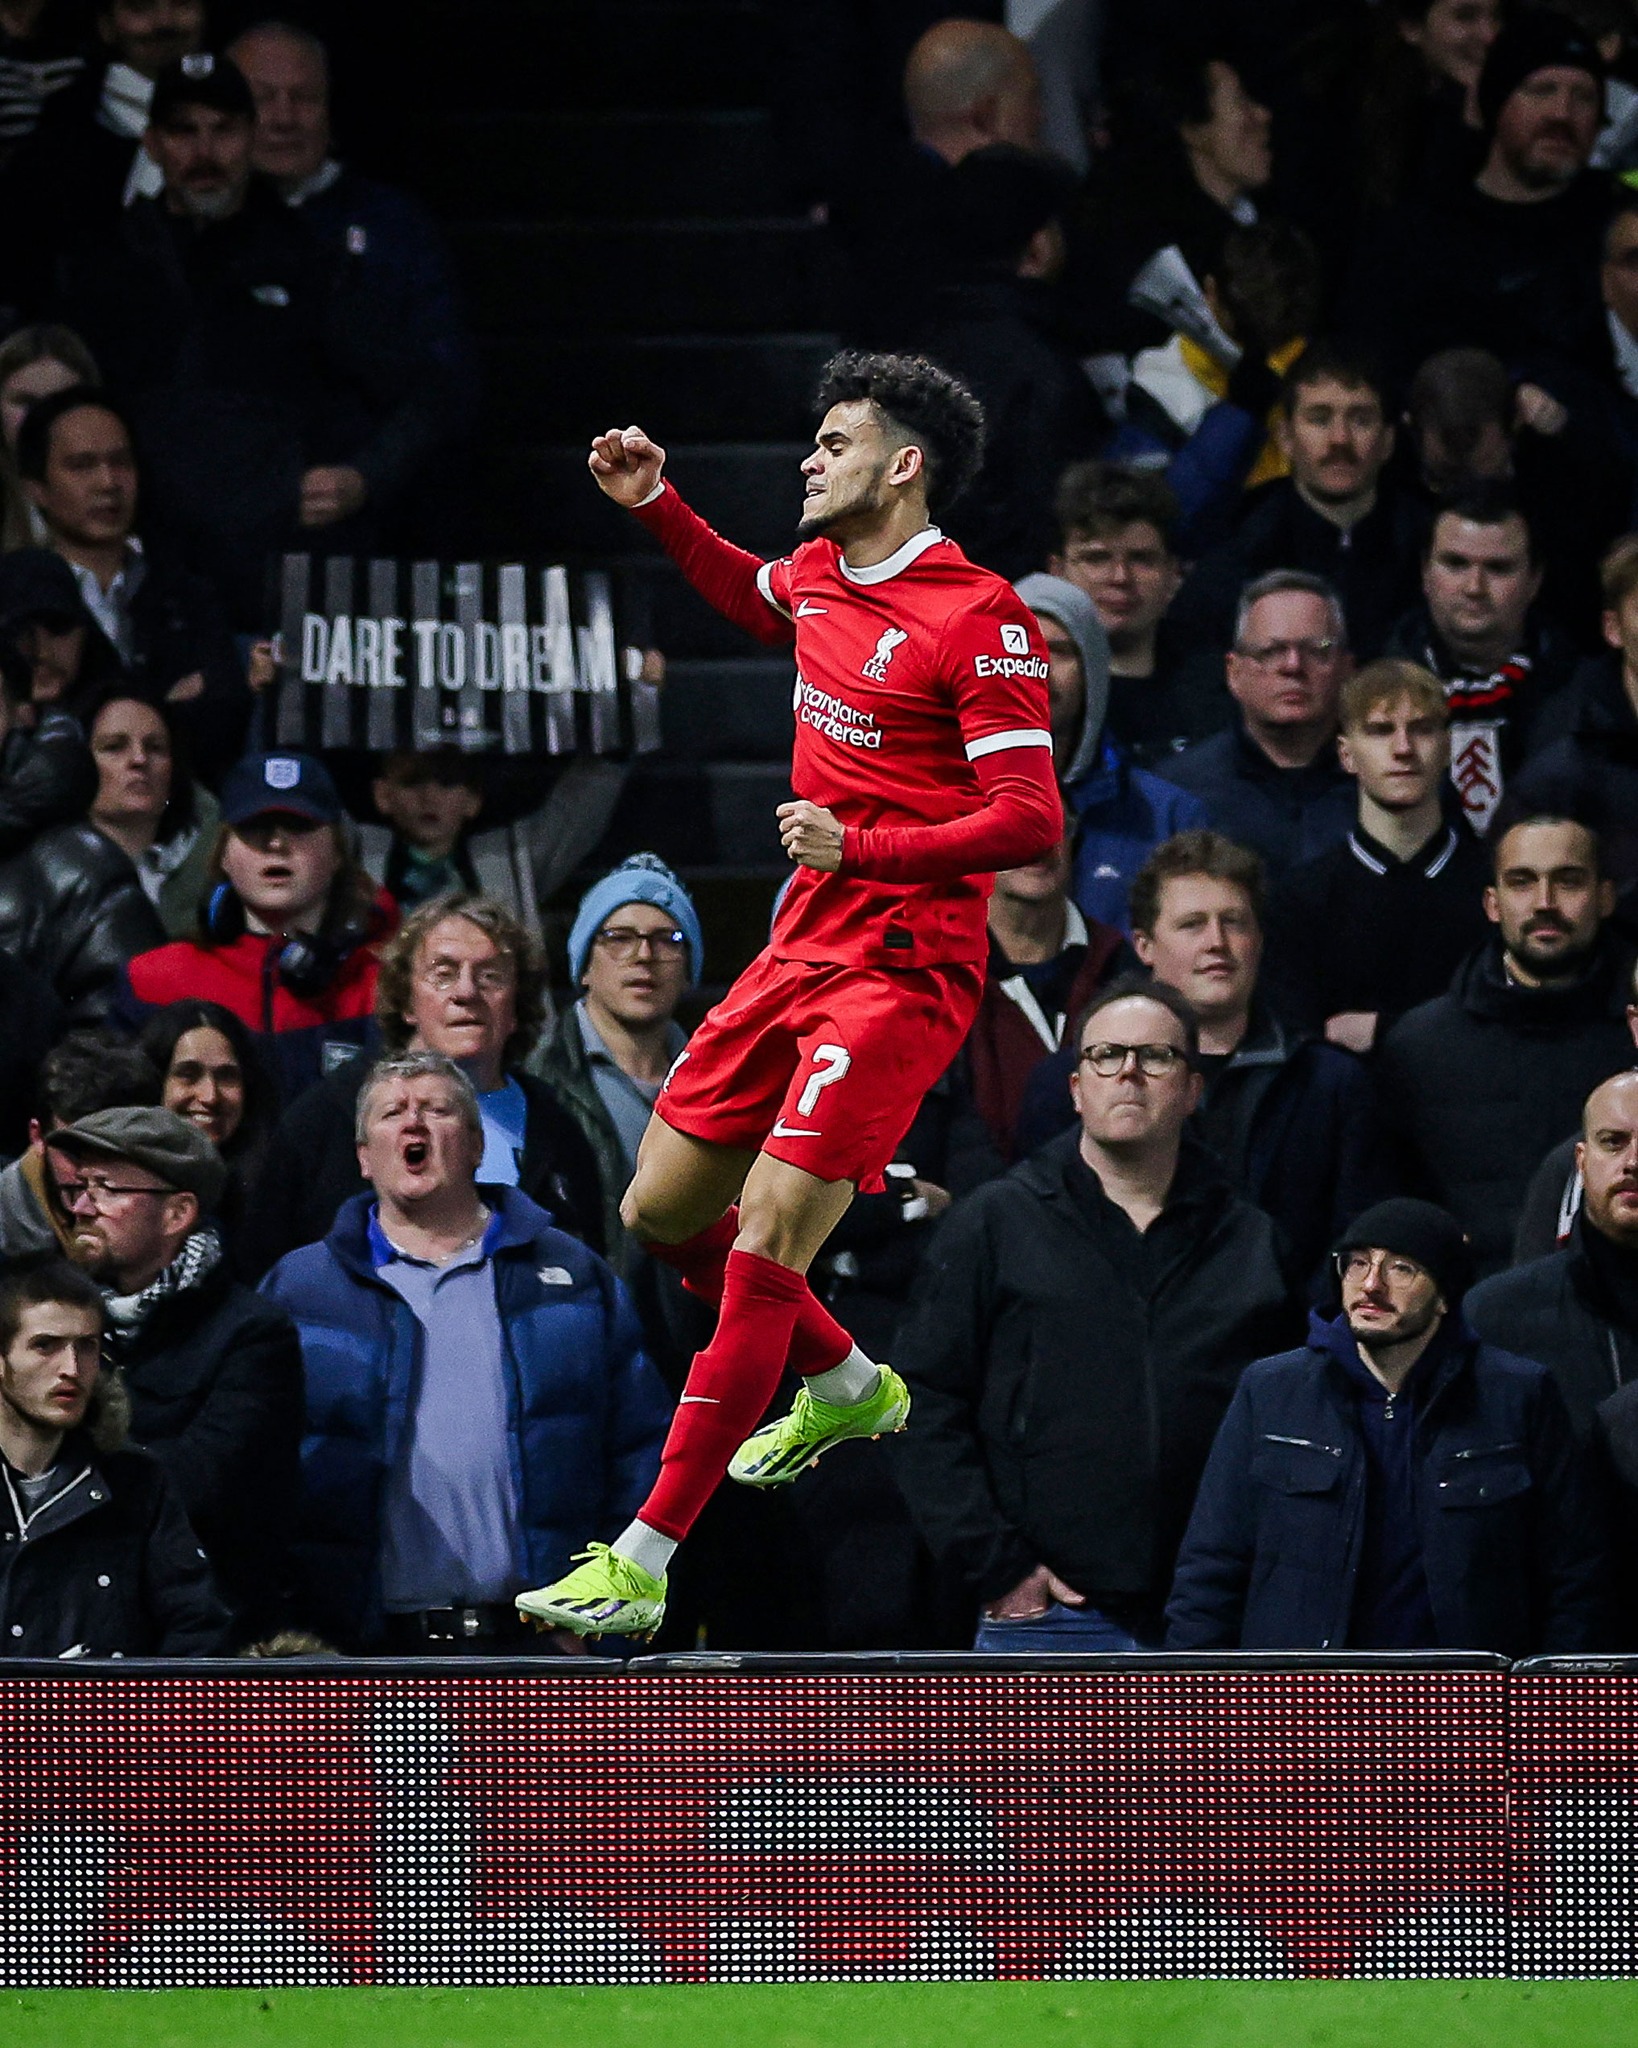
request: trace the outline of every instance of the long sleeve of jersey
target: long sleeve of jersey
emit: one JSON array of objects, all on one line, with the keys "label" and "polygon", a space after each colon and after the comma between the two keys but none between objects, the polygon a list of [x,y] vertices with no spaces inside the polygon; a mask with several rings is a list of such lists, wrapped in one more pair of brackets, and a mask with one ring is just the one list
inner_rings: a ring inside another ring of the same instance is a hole
[{"label": "long sleeve of jersey", "polygon": [[845,829],[841,873],[869,880],[912,883],[996,872],[1038,860],[1058,844],[1064,832],[1063,803],[1055,780],[1050,747],[1030,745],[989,753],[973,763],[982,794],[980,808],[963,817],[939,824],[854,827]]},{"label": "long sleeve of jersey", "polygon": [[768,593],[761,559],[727,541],[685,503],[669,483],[664,483],[658,496],[634,509],[634,516],[657,539],[700,595],[725,617],[767,645],[790,644],[794,638],[794,624]]},{"label": "long sleeve of jersey", "polygon": [[868,880],[913,883],[991,873],[1035,861],[1058,844],[1064,831],[1063,805],[1054,774],[1047,691],[1048,657],[1037,622],[1003,585],[997,600],[966,607],[949,618],[943,633],[949,673],[967,756],[979,784],[979,805],[968,814],[946,822],[849,827],[845,831],[841,872]]}]

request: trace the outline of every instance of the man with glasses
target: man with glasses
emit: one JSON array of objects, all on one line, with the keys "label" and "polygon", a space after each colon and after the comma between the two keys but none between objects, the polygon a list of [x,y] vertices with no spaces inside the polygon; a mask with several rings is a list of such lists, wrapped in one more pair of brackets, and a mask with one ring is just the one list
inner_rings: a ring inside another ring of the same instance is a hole
[{"label": "man with glasses", "polygon": [[[604,1187],[592,1146],[555,1086],[525,1069],[547,1008],[547,971],[540,943],[507,908],[483,895],[455,893],[438,897],[409,916],[382,951],[374,1020],[388,1050],[436,1051],[460,1065],[476,1091],[486,1139],[478,1177],[486,1185],[517,1186],[552,1214],[559,1227],[602,1250],[607,1209],[620,1193]],[[341,1205],[364,1187],[353,1134],[356,1104],[371,1062],[362,1056],[333,1071],[297,1098],[281,1118],[255,1181],[236,1253],[243,1270],[258,1277],[288,1251],[326,1237]]]},{"label": "man with glasses", "polygon": [[596,1158],[603,1191],[606,1255],[629,1284],[637,1267],[636,1244],[620,1223],[620,1201],[634,1173],[637,1150],[660,1088],[686,1040],[674,1014],[683,996],[698,983],[704,961],[701,928],[692,900],[681,882],[657,856],[641,852],[600,878],[583,896],[574,916],[567,949],[571,976],[581,995],[534,1054],[531,1064],[574,1117]]},{"label": "man with glasses", "polygon": [[163,1465],[203,1546],[242,1643],[279,1622],[288,1519],[294,1500],[301,1411],[301,1361],[294,1328],[287,1314],[235,1280],[212,1218],[225,1188],[226,1170],[207,1135],[169,1109],[142,1107],[100,1109],[50,1136],[45,1152],[56,1204],[68,1223],[68,1256],[102,1288],[108,1359],[120,1368],[131,1400],[132,1433]]},{"label": "man with glasses", "polygon": [[1312,1318],[1305,1346],[1258,1362],[1244,1374],[1211,1453],[1180,1554],[1167,1616],[1169,1649],[1486,1650],[1509,1657],[1610,1648],[1604,1626],[1606,1552],[1563,1400],[1549,1368],[1480,1340],[1460,1312],[1472,1269],[1470,1245],[1454,1217],[1431,1203],[1397,1198],[1361,1214],[1335,1247],[1341,1314]]},{"label": "man with glasses", "polygon": [[1260,854],[1276,876],[1345,838],[1354,821],[1355,790],[1336,755],[1339,693],[1352,666],[1342,608],[1335,590],[1319,576],[1281,569],[1247,584],[1241,593],[1225,678],[1238,715],[1230,726],[1160,766],[1166,779],[1200,798],[1215,829]]},{"label": "man with glasses", "polygon": [[1109,640],[1108,734],[1137,768],[1153,768],[1223,723],[1216,677],[1204,688],[1180,670],[1175,637],[1168,629],[1168,614],[1183,574],[1175,543],[1180,508],[1164,477],[1104,461],[1073,464],[1060,479],[1055,508],[1060,531],[1060,548],[1047,559],[1048,573],[1074,585],[1091,599]]},{"label": "man with glasses", "polygon": [[[1203,1085],[1191,1129],[1216,1155],[1231,1184],[1270,1215],[1279,1230],[1288,1270],[1299,1284],[1315,1278],[1338,1231],[1359,1210],[1393,1190],[1368,1078],[1356,1056],[1289,1025],[1263,998],[1259,984],[1263,942],[1264,867],[1256,854],[1211,831],[1181,832],[1155,849],[1136,877],[1132,891],[1133,946],[1146,969],[1187,998],[1199,1023]],[[1066,1055],[1043,1059],[1026,1085],[1016,1136],[1020,1152],[1033,1149],[1067,1124],[1063,1093]]]},{"label": "man with glasses", "polygon": [[1293,1327],[1270,1219],[1229,1187],[1214,1159],[1185,1128],[1201,1094],[1198,1024],[1190,1004],[1169,985],[1124,976],[1092,1000],[1076,1031],[1075,1128],[956,1206],[933,1243],[900,1339],[899,1366],[914,1395],[899,1465],[901,1484],[930,1547],[966,1584],[980,1613],[976,1648],[998,1650],[1128,1650],[1158,1643],[1171,1563],[1214,1431],[1245,1363]]}]

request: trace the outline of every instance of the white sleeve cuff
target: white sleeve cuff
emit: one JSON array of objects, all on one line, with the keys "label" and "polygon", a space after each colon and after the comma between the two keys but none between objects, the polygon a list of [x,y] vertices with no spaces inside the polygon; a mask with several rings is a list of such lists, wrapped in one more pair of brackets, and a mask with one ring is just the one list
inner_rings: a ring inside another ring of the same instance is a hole
[{"label": "white sleeve cuff", "polygon": [[1014,748],[1031,747],[1052,747],[1052,736],[1046,729],[1011,729],[970,742],[965,749],[967,760],[974,761],[993,753]]},{"label": "white sleeve cuff", "polygon": [[771,561],[762,563],[756,574],[756,582],[758,590],[768,604],[788,620],[792,617],[790,610],[775,596],[771,584],[771,574],[775,564]]},{"label": "white sleeve cuff", "polygon": [[664,494],[666,487],[666,481],[663,476],[652,491],[630,509],[641,509],[654,502]]}]

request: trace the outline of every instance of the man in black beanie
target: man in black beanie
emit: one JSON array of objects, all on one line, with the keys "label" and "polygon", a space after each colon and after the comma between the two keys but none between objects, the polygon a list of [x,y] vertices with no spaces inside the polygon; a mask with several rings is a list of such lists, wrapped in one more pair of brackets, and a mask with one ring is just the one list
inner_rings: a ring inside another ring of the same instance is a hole
[{"label": "man in black beanie", "polygon": [[1609,1647],[1604,1640],[1605,1547],[1563,1402],[1549,1368],[1480,1341],[1460,1311],[1472,1271],[1470,1246],[1454,1217],[1431,1203],[1399,1197],[1364,1211],[1335,1247],[1342,1311],[1330,1321],[1314,1314],[1305,1347],[1254,1363],[1243,1375],[1206,1467],[1177,1566],[1168,1613],[1169,1649],[1488,1650],[1514,1657]]},{"label": "man in black beanie", "polygon": [[1602,230],[1609,208],[1608,183],[1587,167],[1603,118],[1604,63],[1593,40],[1566,16],[1543,10],[1522,13],[1491,45],[1479,83],[1478,101],[1489,145],[1483,166],[1471,183],[1414,193],[1363,235],[1345,300],[1344,325],[1356,339],[1368,343],[1402,383],[1430,354],[1456,347],[1487,348],[1531,381],[1546,381],[1573,366],[1596,372],[1609,355],[1598,285]]}]

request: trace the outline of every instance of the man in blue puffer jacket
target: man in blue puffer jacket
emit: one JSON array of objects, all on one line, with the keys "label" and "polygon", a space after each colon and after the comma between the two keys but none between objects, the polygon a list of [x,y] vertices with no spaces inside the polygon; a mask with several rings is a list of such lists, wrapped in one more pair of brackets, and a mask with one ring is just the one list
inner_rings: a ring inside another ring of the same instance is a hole
[{"label": "man in blue puffer jacket", "polygon": [[306,1413],[296,1540],[299,1618],[344,1648],[403,1652],[514,1651],[525,1646],[512,1596],[567,1570],[572,1545],[590,1533],[612,1536],[634,1516],[657,1472],[671,1405],[643,1348],[635,1313],[611,1270],[518,1190],[475,1183],[484,1140],[478,1103],[462,1070],[442,1055],[413,1051],[378,1062],[360,1093],[356,1125],[361,1167],[373,1190],[344,1202],[328,1238],[283,1257],[262,1285],[296,1320],[306,1369]]}]

